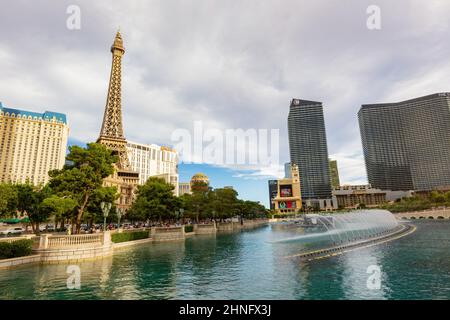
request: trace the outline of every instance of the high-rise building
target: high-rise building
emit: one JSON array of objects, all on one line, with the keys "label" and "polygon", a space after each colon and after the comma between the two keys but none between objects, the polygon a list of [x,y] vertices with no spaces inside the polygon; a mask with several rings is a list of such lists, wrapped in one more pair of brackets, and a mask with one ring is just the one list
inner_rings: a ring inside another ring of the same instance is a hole
[{"label": "high-rise building", "polygon": [[308,202],[319,203],[321,210],[325,207],[336,207],[331,199],[332,197],[330,179],[330,171],[328,159],[328,153],[324,120],[322,103],[312,101],[293,99],[291,103],[288,119],[288,128],[290,152],[291,163],[297,165],[299,169],[302,199]]},{"label": "high-rise building", "polygon": [[339,173],[337,164],[337,160],[330,160],[329,162],[330,168],[330,172],[331,184],[332,188],[338,188],[340,185]]},{"label": "high-rise building", "polygon": [[0,101],[0,182],[4,182],[23,183],[28,181],[36,185],[45,184],[49,181],[48,171],[56,169],[60,169],[64,166],[69,129],[65,115],[60,113],[46,111],[43,113],[39,113],[14,109],[5,108]]},{"label": "high-rise building", "polygon": [[174,187],[174,194],[179,195],[178,183],[179,185],[178,164],[178,155],[176,151],[168,147],[155,145],[156,144],[147,145],[128,141],[127,146],[128,155],[131,167],[132,170],[139,173],[139,184],[144,184],[150,177],[154,176],[163,178],[168,183],[172,184]]},{"label": "high-rise building", "polygon": [[450,93],[438,93],[397,103],[367,104],[362,106],[358,113],[361,136],[369,183],[375,188],[386,190],[417,190],[450,189]]},{"label": "high-rise building", "polygon": [[125,52],[122,38],[120,32],[117,32],[113,45],[111,46],[112,62],[109,86],[103,121],[101,131],[97,143],[103,144],[113,151],[114,154],[118,155],[119,160],[116,164],[114,174],[104,180],[105,186],[116,186],[118,189],[119,197],[116,203],[118,208],[126,210],[130,208],[132,204],[136,187],[139,182],[139,174],[132,170],[129,160],[127,150],[127,141],[124,136],[122,120],[121,87],[121,59]]}]

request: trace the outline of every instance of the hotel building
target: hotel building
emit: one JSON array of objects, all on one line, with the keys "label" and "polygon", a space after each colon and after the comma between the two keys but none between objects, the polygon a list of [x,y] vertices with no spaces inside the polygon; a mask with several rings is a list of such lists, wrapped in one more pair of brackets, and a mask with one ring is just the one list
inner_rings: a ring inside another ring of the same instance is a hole
[{"label": "hotel building", "polygon": [[64,166],[69,130],[66,119],[66,115],[59,113],[46,111],[42,113],[6,108],[0,103],[0,182],[24,183],[28,181],[35,185],[46,184],[49,179],[48,172],[56,169],[60,169]]},{"label": "hotel building", "polygon": [[369,185],[345,185],[333,188],[333,195],[336,197],[339,207],[344,208],[373,207],[376,207],[382,204],[387,202],[387,191],[373,188]]},{"label": "hotel building", "polygon": [[270,180],[269,183],[270,202],[270,207],[278,213],[285,214],[294,214],[298,212],[302,207],[302,202],[300,180],[298,166],[292,163],[291,168],[291,173],[290,178],[285,178],[277,180]]},{"label": "hotel building", "polygon": [[191,186],[190,182],[180,182],[179,185],[179,196],[181,196],[185,194],[192,194],[191,190]]},{"label": "hotel building", "polygon": [[367,104],[362,106],[358,113],[359,123],[364,154],[369,183],[375,188],[386,190],[405,190],[426,191],[438,189],[450,189],[450,93],[439,93],[396,103]]},{"label": "hotel building", "polygon": [[128,157],[129,157],[132,170],[139,173],[139,184],[145,184],[149,177],[161,177],[168,183],[172,184],[175,187],[174,192],[178,197],[179,191],[178,158],[178,155],[176,151],[168,147],[160,146],[153,144],[149,145],[128,141],[127,146]]},{"label": "hotel building", "polygon": [[300,178],[302,199],[305,206],[323,210],[332,210],[338,207],[332,196],[330,171],[325,126],[323,111],[323,107],[321,102],[293,99],[291,102],[288,118],[288,129],[290,153],[291,164],[296,164],[299,170]]},{"label": "hotel building", "polygon": [[360,207],[377,207],[388,202],[396,201],[396,200],[413,196],[415,192],[409,191],[401,191],[383,190],[374,188],[370,185],[346,185],[333,188],[333,196],[335,197],[340,208],[350,208],[354,209]]}]

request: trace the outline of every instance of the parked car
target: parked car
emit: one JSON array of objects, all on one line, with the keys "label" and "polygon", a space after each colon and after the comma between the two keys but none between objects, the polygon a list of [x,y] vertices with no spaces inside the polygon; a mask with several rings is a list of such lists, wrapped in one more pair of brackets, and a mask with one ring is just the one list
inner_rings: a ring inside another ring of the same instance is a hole
[{"label": "parked car", "polygon": [[39,230],[42,232],[54,232],[55,230],[55,228],[53,224],[49,224],[45,225],[40,225]]},{"label": "parked car", "polygon": [[24,229],[20,227],[16,227],[14,228],[10,228],[3,230],[0,231],[0,235],[4,235],[8,236],[15,235],[19,235],[23,233],[24,231]]}]

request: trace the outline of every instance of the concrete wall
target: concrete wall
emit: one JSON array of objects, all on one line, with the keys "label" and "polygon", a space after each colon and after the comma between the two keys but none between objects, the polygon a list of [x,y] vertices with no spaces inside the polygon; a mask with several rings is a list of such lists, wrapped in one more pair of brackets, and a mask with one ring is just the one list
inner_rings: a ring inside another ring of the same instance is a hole
[{"label": "concrete wall", "polygon": [[146,243],[149,243],[153,241],[153,239],[149,238],[145,239],[143,239],[131,241],[122,242],[118,243],[113,243],[113,245],[112,245],[114,250],[122,248],[127,247],[138,245]]},{"label": "concrete wall", "polygon": [[89,248],[67,249],[59,249],[40,251],[41,259],[41,263],[52,263],[69,262],[67,263],[77,262],[105,257],[112,255],[113,251],[112,246],[102,246],[100,247]]},{"label": "concrete wall", "polygon": [[194,227],[194,233],[197,235],[211,234],[215,234],[217,231],[216,224],[214,223],[212,224],[195,224]]},{"label": "concrete wall", "polygon": [[234,230],[233,226],[233,222],[218,222],[216,226],[218,232],[227,231],[232,231]]},{"label": "concrete wall", "polygon": [[270,221],[267,219],[262,219],[258,220],[245,220],[244,219],[243,224],[237,223],[233,223],[234,228],[237,229],[251,229],[255,228],[260,227],[267,224]]},{"label": "concrete wall", "polygon": [[184,240],[185,238],[184,226],[179,226],[181,227],[166,227],[168,228],[160,227],[155,227],[151,228],[151,238],[152,238],[154,242],[171,241],[175,241]]},{"label": "concrete wall", "polygon": [[41,257],[38,253],[37,255],[33,255],[9,259],[4,259],[0,260],[0,269],[5,269],[17,266],[17,265],[35,263],[40,263],[41,259]]},{"label": "concrete wall", "polygon": [[264,225],[268,224],[269,220],[267,219],[261,219],[257,220],[244,220],[242,224],[240,223],[242,222],[227,222],[223,223],[219,222],[217,224],[217,231],[223,232],[230,231],[235,231],[244,229],[250,229],[260,227]]}]

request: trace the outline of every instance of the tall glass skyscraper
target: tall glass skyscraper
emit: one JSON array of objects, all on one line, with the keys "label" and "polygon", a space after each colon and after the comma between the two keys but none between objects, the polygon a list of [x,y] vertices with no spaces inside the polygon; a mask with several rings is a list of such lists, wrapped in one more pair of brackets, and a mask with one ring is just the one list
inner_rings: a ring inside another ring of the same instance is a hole
[{"label": "tall glass skyscraper", "polygon": [[302,199],[331,199],[332,195],[330,181],[330,172],[325,127],[322,103],[318,102],[296,99],[292,99],[288,119],[288,130],[291,162],[297,164],[299,168]]},{"label": "tall glass skyscraper", "polygon": [[369,183],[375,188],[387,190],[430,190],[450,187],[450,93],[439,93],[396,103],[371,104],[363,105],[358,113],[361,136]]}]

